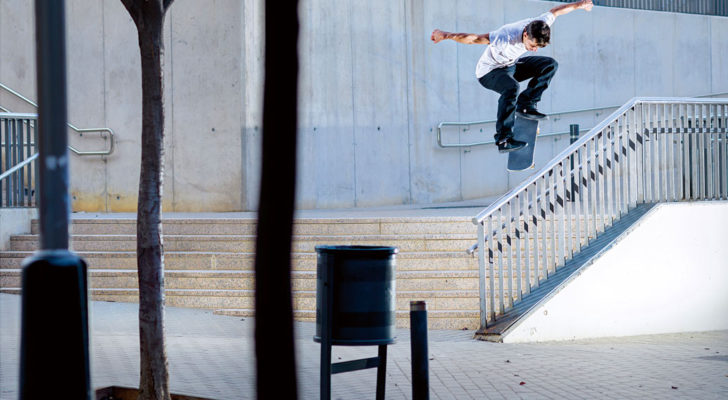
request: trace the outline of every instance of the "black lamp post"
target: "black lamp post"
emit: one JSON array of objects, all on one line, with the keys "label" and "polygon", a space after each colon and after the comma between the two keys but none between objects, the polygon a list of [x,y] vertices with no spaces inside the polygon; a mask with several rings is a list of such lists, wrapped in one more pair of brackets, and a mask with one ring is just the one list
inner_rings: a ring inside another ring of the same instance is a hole
[{"label": "black lamp post", "polygon": [[22,276],[22,323],[20,361],[20,399],[58,398],[91,399],[91,392],[88,341],[88,318],[87,269],[84,261],[68,250],[70,209],[67,140],[66,73],[64,0],[36,0],[36,53],[38,96],[39,164],[39,182],[40,251],[24,261]]}]

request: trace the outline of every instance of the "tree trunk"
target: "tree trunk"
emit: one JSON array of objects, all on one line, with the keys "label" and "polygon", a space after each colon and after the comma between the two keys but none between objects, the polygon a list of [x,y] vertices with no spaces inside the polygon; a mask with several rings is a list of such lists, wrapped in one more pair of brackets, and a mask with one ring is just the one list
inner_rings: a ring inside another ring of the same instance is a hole
[{"label": "tree trunk", "polygon": [[265,76],[263,118],[263,143],[261,188],[259,205],[255,267],[256,285],[255,302],[256,306],[255,337],[257,376],[257,399],[296,399],[297,391],[291,284],[291,251],[293,216],[295,200],[297,119],[298,29],[297,0],[284,5],[267,0],[265,14]]},{"label": "tree trunk", "polygon": [[162,51],[162,20],[157,24],[148,24],[138,31],[141,56],[143,105],[142,110],[142,147],[137,219],[137,252],[139,287],[140,371],[139,399],[170,399],[168,368],[164,336],[164,275],[161,209],[163,170],[164,114],[163,101]]},{"label": "tree trunk", "polygon": [[162,36],[165,13],[172,0],[121,0],[137,26],[141,60],[142,86],[142,112],[141,159],[137,219],[137,258],[139,289],[140,376],[139,399],[170,400],[169,377],[164,334],[164,272],[161,215],[163,168],[164,120],[163,87],[163,40]]}]

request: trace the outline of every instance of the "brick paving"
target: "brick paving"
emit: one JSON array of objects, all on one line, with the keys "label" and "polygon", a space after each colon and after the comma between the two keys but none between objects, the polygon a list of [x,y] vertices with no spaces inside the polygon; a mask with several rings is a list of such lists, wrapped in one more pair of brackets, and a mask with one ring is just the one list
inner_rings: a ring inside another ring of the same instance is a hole
[{"label": "brick paving", "polygon": [[[429,331],[430,385],[431,399],[728,399],[728,331],[703,332],[530,344],[498,344],[472,340],[472,331]],[[167,308],[167,338],[172,392],[220,399],[254,399],[254,352],[252,338],[253,320],[249,318],[218,316],[206,310]],[[92,386],[136,386],[138,382],[137,304],[92,302]],[[20,296],[0,293],[0,399],[17,399]],[[315,328],[314,323],[296,323],[299,398],[318,399],[319,347],[312,339]],[[387,384],[387,399],[411,399],[409,330],[399,329],[397,343],[388,347]],[[332,379],[332,399],[373,399],[377,375],[373,369],[334,375]],[[335,362],[376,356],[376,347],[352,347],[334,346],[332,358]]]}]

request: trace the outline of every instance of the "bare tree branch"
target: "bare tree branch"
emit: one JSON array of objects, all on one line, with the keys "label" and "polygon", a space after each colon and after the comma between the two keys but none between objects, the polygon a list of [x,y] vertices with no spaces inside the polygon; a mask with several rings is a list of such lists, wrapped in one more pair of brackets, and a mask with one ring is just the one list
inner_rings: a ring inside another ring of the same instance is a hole
[{"label": "bare tree branch", "polygon": [[120,0],[125,7],[132,18],[137,26],[141,17],[141,10],[138,4],[135,0]]}]

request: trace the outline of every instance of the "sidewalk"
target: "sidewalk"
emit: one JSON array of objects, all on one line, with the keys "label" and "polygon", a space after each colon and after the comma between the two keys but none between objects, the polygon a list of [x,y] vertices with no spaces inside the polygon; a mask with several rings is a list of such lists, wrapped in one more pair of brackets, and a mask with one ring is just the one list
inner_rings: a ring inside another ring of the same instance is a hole
[{"label": "sidewalk", "polygon": [[[724,331],[534,344],[497,344],[471,340],[472,331],[429,331],[431,399],[728,399],[728,331]],[[254,376],[253,319],[212,315],[210,311],[167,307],[166,317],[168,350],[172,392],[222,399],[254,399]],[[93,386],[137,386],[138,380],[137,304],[93,302],[91,306]],[[0,294],[0,399],[17,400],[20,296]],[[312,341],[314,323],[296,323],[299,399],[318,399],[319,345]],[[388,348],[386,399],[411,399],[409,330],[398,330],[398,342]],[[332,380],[333,399],[374,399],[376,379],[375,369],[335,375]],[[334,362],[376,356],[376,347],[335,347],[333,357]]]}]

